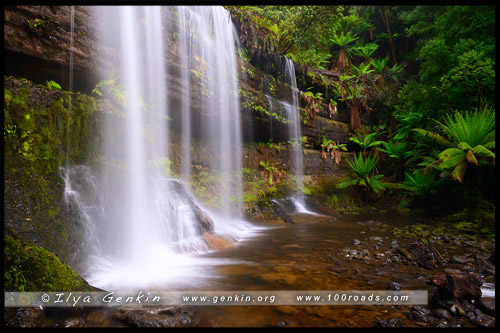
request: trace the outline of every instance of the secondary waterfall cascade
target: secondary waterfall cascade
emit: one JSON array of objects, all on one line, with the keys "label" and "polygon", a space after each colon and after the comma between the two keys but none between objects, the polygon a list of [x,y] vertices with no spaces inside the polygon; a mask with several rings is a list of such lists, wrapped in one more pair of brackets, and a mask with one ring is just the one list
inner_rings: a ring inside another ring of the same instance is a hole
[{"label": "secondary waterfall cascade", "polygon": [[291,145],[291,157],[297,189],[290,199],[290,201],[294,204],[296,212],[305,214],[316,215],[317,214],[307,209],[306,206],[303,192],[304,188],[304,172],[303,153],[300,117],[298,99],[298,91],[295,73],[294,62],[290,59],[285,57],[285,62],[283,68],[285,82],[288,83],[291,88],[291,103],[280,102],[286,111],[288,122],[288,134]]},{"label": "secondary waterfall cascade", "polygon": [[[249,234],[253,226],[240,218],[238,198],[241,193],[241,134],[235,46],[236,37],[229,13],[222,7],[197,6],[193,7],[126,6],[114,7],[95,6],[96,32],[100,44],[110,49],[101,51],[100,59],[102,80],[100,90],[115,105],[104,117],[103,160],[98,167],[78,166],[64,170],[66,185],[66,199],[76,203],[80,208],[87,232],[84,248],[85,259],[79,266],[85,278],[95,287],[115,289],[150,287],[160,287],[170,282],[181,281],[194,283],[196,276],[206,277],[210,274],[197,254],[208,250],[206,242],[202,240],[199,222],[199,206],[186,185],[178,180],[171,179],[169,174],[173,156],[172,141],[180,139],[180,162],[181,178],[187,182],[191,179],[192,141],[194,137],[208,147],[210,159],[206,162],[209,170],[214,170],[223,175],[219,194],[222,202],[236,204],[225,205],[215,212],[210,212],[215,232],[229,235],[238,240]],[[170,86],[169,75],[178,78],[176,86]]]}]

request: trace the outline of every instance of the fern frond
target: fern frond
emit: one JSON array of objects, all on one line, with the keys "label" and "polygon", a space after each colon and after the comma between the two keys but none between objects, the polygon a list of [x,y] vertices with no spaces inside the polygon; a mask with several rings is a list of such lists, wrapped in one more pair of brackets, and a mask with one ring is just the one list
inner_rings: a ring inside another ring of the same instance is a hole
[{"label": "fern frond", "polygon": [[462,160],[462,161],[458,163],[452,172],[451,175],[452,178],[460,182],[461,183],[465,174],[467,167],[467,162],[466,160]]},{"label": "fern frond", "polygon": [[413,131],[424,137],[429,138],[441,145],[447,147],[453,147],[454,145],[444,137],[439,134],[436,133],[428,130],[416,128],[411,130]]}]

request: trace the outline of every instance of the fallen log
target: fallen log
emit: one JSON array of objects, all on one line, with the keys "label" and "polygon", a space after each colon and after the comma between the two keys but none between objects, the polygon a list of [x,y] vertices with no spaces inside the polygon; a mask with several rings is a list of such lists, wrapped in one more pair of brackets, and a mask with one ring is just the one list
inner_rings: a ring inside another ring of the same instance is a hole
[{"label": "fallen log", "polygon": [[480,287],[483,283],[481,276],[476,273],[468,272],[466,273],[450,274],[434,276],[430,277],[426,284],[439,287],[439,294],[445,298],[450,298],[470,300],[475,300],[480,298],[482,294]]}]

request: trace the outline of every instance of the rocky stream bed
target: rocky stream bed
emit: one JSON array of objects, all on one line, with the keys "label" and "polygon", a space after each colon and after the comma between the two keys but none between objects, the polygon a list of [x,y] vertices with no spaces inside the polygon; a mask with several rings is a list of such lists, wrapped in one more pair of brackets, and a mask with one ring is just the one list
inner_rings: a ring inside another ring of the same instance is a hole
[{"label": "rocky stream bed", "polygon": [[291,214],[286,224],[267,223],[263,229],[232,247],[200,255],[218,262],[209,268],[214,272],[204,281],[190,286],[189,282],[182,285],[156,286],[160,290],[268,290],[270,294],[275,290],[428,290],[428,305],[296,305],[222,306],[218,305],[196,306],[123,306],[116,308],[91,308],[69,309],[60,308],[18,309],[15,319],[6,323],[11,326],[86,327],[330,327],[495,327],[495,271],[494,242],[473,241],[451,231],[430,239],[410,239],[400,236],[402,231],[432,226],[429,221],[395,213],[370,213],[355,215],[325,215]]}]

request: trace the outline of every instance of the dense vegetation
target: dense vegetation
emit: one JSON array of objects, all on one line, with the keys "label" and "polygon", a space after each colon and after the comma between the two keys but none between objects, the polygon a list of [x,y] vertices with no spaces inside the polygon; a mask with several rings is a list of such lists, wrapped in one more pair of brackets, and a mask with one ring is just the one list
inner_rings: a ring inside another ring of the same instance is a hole
[{"label": "dense vegetation", "polygon": [[[452,213],[461,212],[467,221],[478,222],[481,218],[481,211],[494,210],[495,120],[495,12],[492,6],[247,6],[229,8],[249,26],[255,37],[240,51],[249,60],[275,53],[288,57],[300,64],[338,73],[340,80],[337,85],[332,85],[327,101],[330,111],[342,106],[349,110],[351,138],[360,153],[350,164],[352,171],[349,176],[338,184],[339,188],[353,187],[360,191],[360,197],[368,200],[388,189],[392,191],[401,190],[406,194],[400,205],[414,208],[425,207],[428,212]],[[368,113],[375,124],[367,134],[361,134],[361,113]],[[322,98],[324,93],[311,88],[308,96]],[[391,179],[392,183],[385,183],[382,179]],[[330,147],[340,148],[330,141]]]}]

